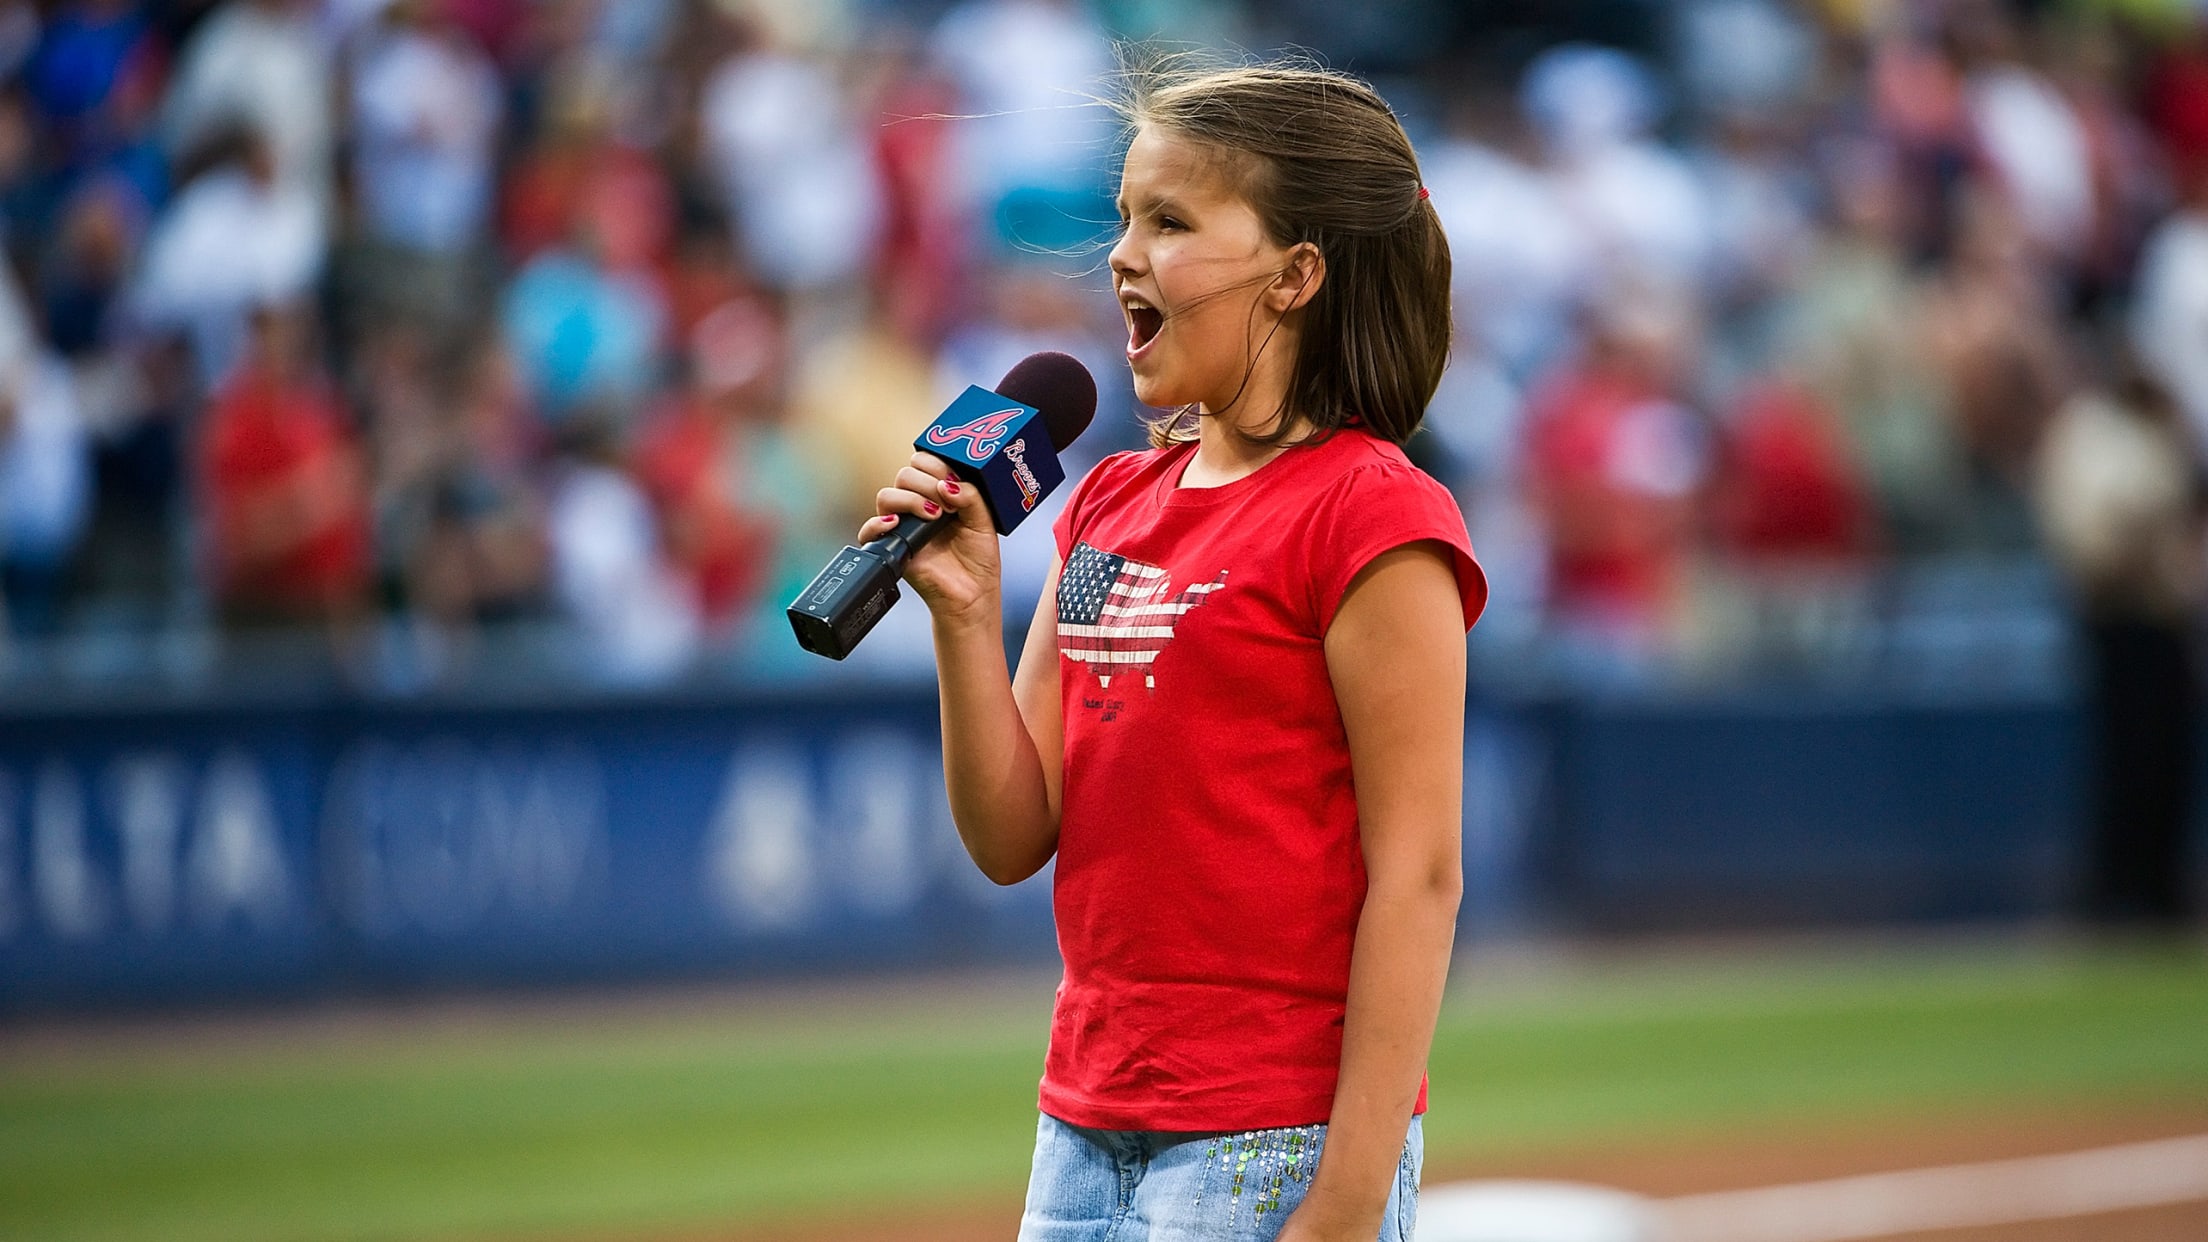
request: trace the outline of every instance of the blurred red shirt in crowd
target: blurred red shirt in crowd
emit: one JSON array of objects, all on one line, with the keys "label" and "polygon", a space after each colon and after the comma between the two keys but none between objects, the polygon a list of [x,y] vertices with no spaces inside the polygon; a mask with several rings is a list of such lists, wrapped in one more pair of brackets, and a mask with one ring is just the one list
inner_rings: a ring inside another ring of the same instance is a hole
[{"label": "blurred red shirt in crowd", "polygon": [[587,234],[602,264],[611,270],[662,278],[671,256],[676,222],[675,194],[664,169],[651,155],[620,142],[612,135],[604,101],[580,89],[559,97],[542,139],[519,157],[508,176],[500,210],[501,239],[507,254],[517,265],[548,248]]},{"label": "blurred red shirt in crowd", "polygon": [[1690,342],[1684,316],[1664,301],[1625,298],[1604,322],[1593,324],[1586,353],[1537,390],[1532,400],[1527,462],[1533,494],[1549,531],[1551,605],[1559,615],[1625,634],[1652,636],[1663,627],[1677,600],[1694,533],[1694,508],[1706,471],[1705,437],[1695,415],[1667,395]]},{"label": "blurred red shirt in crowd", "polygon": [[362,602],[370,571],[370,536],[359,443],[333,392],[309,363],[311,332],[303,309],[264,309],[256,314],[251,352],[212,400],[199,444],[198,475],[210,512],[212,571],[225,618],[240,624],[342,619]]},{"label": "blurred red shirt in crowd", "polygon": [[729,624],[760,594],[772,570],[780,531],[770,510],[756,499],[764,490],[764,480],[746,481],[757,468],[749,443],[755,423],[769,415],[783,330],[770,308],[756,298],[738,298],[703,317],[692,334],[690,345],[691,390],[674,398],[647,425],[637,447],[632,468],[659,518],[667,557],[690,584],[701,615],[709,626]]},{"label": "blurred red shirt in crowd", "polygon": [[2188,38],[2167,48],[2151,71],[2142,93],[2144,119],[2159,139],[2181,184],[2208,172],[2208,23],[2204,23]]},{"label": "blurred red shirt in crowd", "polygon": [[1723,461],[1715,515],[1719,533],[1732,549],[1755,561],[1842,562],[1860,558],[1871,549],[1872,518],[1865,490],[1832,415],[1815,397],[1793,384],[1767,383],[1750,392],[1734,416]]}]

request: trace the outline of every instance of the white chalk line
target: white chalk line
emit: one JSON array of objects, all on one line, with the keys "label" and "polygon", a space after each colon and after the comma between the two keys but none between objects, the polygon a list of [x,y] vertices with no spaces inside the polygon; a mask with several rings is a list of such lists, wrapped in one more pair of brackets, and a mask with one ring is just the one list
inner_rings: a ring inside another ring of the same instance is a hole
[{"label": "white chalk line", "polygon": [[1845,1242],[1936,1230],[2010,1224],[2161,1206],[2208,1199],[2208,1133],[2043,1156],[1840,1178],[1822,1181],[1676,1197],[1652,1204],[1669,1242]]}]

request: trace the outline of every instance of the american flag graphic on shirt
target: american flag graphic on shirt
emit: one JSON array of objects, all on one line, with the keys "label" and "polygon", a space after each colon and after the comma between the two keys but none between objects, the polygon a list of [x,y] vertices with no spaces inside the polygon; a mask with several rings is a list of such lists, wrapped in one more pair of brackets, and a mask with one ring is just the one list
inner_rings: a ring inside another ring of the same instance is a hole
[{"label": "american flag graphic on shirt", "polygon": [[1062,656],[1084,663],[1106,688],[1115,676],[1141,671],[1147,688],[1154,688],[1153,663],[1174,637],[1177,623],[1188,611],[1201,605],[1228,578],[1225,569],[1211,582],[1193,585],[1169,596],[1170,582],[1165,569],[1099,550],[1080,542],[1061,574],[1058,592],[1058,638]]}]

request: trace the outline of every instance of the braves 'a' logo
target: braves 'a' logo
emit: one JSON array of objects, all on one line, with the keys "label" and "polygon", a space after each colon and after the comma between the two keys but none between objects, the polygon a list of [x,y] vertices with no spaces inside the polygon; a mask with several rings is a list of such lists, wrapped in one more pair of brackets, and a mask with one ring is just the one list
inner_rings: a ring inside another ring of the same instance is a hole
[{"label": "braves 'a' logo", "polygon": [[985,461],[996,452],[1008,432],[1010,423],[1023,412],[1018,406],[991,413],[955,427],[931,426],[922,437],[927,444],[941,448],[946,448],[962,440],[967,441],[966,456],[975,463]]}]

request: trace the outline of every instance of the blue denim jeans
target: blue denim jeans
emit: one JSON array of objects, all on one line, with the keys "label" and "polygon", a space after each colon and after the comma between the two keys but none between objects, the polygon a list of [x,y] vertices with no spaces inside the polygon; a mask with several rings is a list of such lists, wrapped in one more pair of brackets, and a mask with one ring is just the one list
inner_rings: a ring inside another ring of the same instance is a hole
[{"label": "blue denim jeans", "polygon": [[[1225,1134],[1096,1130],[1069,1125],[1045,1114],[1040,1117],[1031,1179],[1018,1242],[1270,1242],[1304,1197],[1325,1141],[1326,1125]],[[1377,1242],[1409,1242],[1413,1232],[1423,1149],[1421,1120],[1413,1117]]]}]

